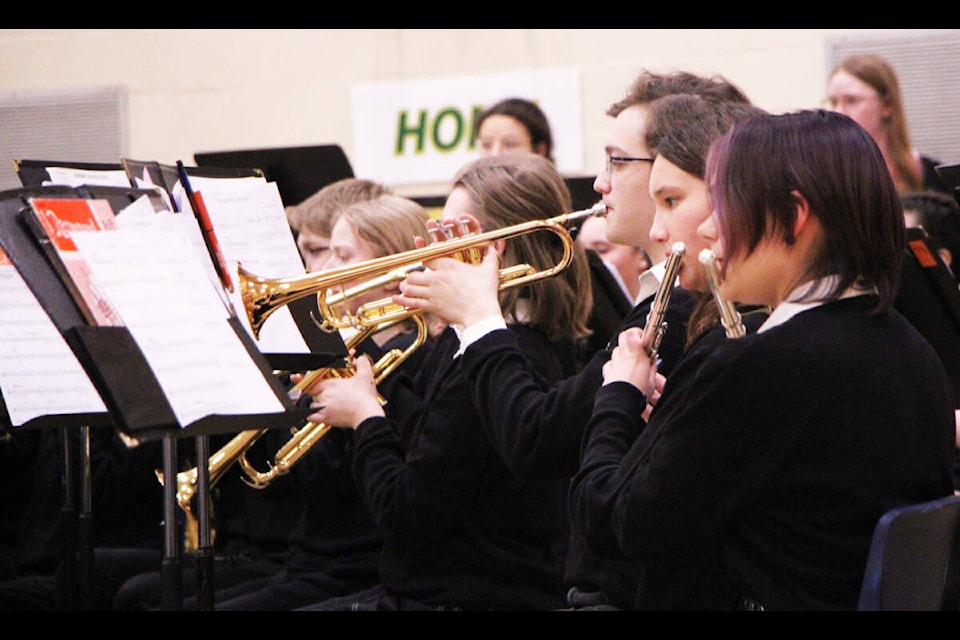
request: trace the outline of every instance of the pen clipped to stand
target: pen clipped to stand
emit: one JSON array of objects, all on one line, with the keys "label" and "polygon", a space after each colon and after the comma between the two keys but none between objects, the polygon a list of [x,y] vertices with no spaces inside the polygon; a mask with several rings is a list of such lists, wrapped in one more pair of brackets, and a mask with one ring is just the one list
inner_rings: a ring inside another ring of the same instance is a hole
[{"label": "pen clipped to stand", "polygon": [[206,246],[212,260],[218,276],[225,289],[232,293],[235,289],[226,259],[221,249],[210,217],[202,198],[201,193],[193,190],[190,184],[189,177],[182,161],[178,160],[177,167],[184,192],[198,222]]}]

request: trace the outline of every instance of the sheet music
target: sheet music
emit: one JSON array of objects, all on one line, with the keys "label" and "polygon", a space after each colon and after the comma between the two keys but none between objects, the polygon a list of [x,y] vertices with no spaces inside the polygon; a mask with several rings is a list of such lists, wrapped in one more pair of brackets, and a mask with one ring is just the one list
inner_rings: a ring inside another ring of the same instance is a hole
[{"label": "sheet music", "polygon": [[105,170],[101,171],[66,167],[45,167],[50,179],[42,184],[47,185],[65,185],[74,187],[84,185],[116,186],[131,187],[129,178],[123,169],[115,170]]},{"label": "sheet music", "polygon": [[[236,273],[238,262],[250,273],[269,278],[293,276],[306,273],[296,243],[290,230],[285,211],[276,183],[258,179],[213,179],[199,180],[191,177],[191,186],[202,195],[222,249],[232,273]],[[287,306],[278,306],[261,328],[258,345],[264,353],[309,353],[309,349]],[[244,312],[240,288],[236,287],[231,297],[245,327],[253,335]]]},{"label": "sheet music", "polygon": [[[192,287],[184,290],[188,293],[199,288],[191,286],[199,273],[205,273],[209,284],[223,303],[223,310],[228,315],[236,313],[230,309],[231,302],[220,284],[216,271],[208,255],[197,221],[193,215],[185,213],[178,213],[169,209],[165,211],[155,211],[147,196],[139,198],[117,214],[116,220],[119,227],[125,229],[141,229],[151,237],[156,238],[155,246],[162,247],[162,254],[165,258],[165,264],[185,287]],[[204,296],[200,299],[195,297],[187,302],[191,305],[205,304],[210,301]]]},{"label": "sheet music", "polygon": [[[122,228],[115,231],[81,232],[73,239],[90,264],[152,368],[180,424],[185,427],[208,415],[255,414],[285,411],[284,406],[225,319],[223,306],[205,278],[175,276],[165,265],[183,257],[173,253],[167,235],[133,228]],[[214,296],[211,303],[190,305],[186,302]]]},{"label": "sheet music", "polygon": [[105,413],[107,409],[83,368],[18,271],[0,250],[0,297],[3,301],[3,311],[0,315],[0,330],[3,336],[3,347],[0,351],[0,386],[13,426],[19,426],[41,416],[87,413]]}]

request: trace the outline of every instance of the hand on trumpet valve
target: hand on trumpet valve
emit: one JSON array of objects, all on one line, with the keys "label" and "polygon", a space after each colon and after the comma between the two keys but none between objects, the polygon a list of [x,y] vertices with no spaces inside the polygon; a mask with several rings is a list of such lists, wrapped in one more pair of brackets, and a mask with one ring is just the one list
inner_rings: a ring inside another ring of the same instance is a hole
[{"label": "hand on trumpet valve", "polygon": [[422,271],[412,272],[399,285],[400,293],[392,296],[392,301],[409,309],[422,310],[443,318],[449,323],[467,326],[488,317],[501,315],[499,299],[500,276],[499,261],[500,252],[494,243],[489,243],[485,249],[480,249],[482,257],[477,264],[468,263],[455,257],[434,258],[424,264],[429,268]]},{"label": "hand on trumpet valve", "polygon": [[306,391],[312,396],[311,408],[316,411],[308,417],[309,421],[337,427],[354,429],[367,418],[377,416],[386,416],[377,391],[372,362],[367,356],[355,357],[353,375],[342,377],[332,377],[320,379]]}]

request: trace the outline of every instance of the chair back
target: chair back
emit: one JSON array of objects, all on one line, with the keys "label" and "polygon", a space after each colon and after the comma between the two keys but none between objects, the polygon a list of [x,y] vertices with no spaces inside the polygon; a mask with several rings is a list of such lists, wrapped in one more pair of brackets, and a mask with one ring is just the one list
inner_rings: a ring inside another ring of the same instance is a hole
[{"label": "chair back", "polygon": [[882,516],[875,527],[857,609],[861,611],[960,611],[960,506],[960,495],[951,495],[926,502],[893,508]]}]

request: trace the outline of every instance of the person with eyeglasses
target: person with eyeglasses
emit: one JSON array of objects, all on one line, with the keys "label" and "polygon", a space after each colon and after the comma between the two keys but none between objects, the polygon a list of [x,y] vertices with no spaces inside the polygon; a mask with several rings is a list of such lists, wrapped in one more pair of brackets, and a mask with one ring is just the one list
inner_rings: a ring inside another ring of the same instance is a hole
[{"label": "person with eyeglasses", "polygon": [[928,189],[953,194],[936,172],[936,167],[940,162],[912,148],[902,96],[896,72],[887,60],[876,54],[855,54],[846,58],[831,71],[827,85],[827,107],[850,117],[866,130],[879,146],[899,193],[903,194]]},{"label": "person with eyeglasses", "polygon": [[[506,464],[518,478],[540,481],[572,478],[579,468],[581,442],[603,379],[602,368],[610,358],[609,347],[597,351],[578,374],[549,386],[534,376],[509,331],[502,330],[502,312],[486,271],[496,266],[496,252],[489,252],[483,265],[475,266],[448,259],[431,260],[431,270],[408,275],[395,302],[444,315],[452,323],[463,326],[462,366],[471,388],[471,396],[485,433]],[[663,74],[645,71],[634,80],[623,99],[612,104],[606,113],[614,120],[605,146],[606,164],[593,185],[607,207],[606,232],[608,240],[645,249],[655,264],[643,274],[639,299],[618,330],[644,326],[664,272],[665,250],[649,238],[656,208],[648,191],[654,140],[648,140],[649,105],[660,97],[677,94],[697,94],[713,100],[750,104],[742,90],[721,76],[706,77],[686,72]],[[634,566],[614,548],[609,555],[590,549],[578,531],[570,529],[564,575],[569,609],[630,609],[638,578]],[[666,314],[666,327],[659,350],[661,374],[668,375],[685,348],[687,320],[695,302],[689,290],[674,288]]]}]

